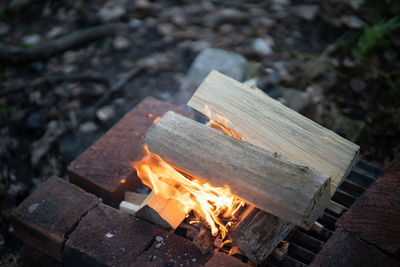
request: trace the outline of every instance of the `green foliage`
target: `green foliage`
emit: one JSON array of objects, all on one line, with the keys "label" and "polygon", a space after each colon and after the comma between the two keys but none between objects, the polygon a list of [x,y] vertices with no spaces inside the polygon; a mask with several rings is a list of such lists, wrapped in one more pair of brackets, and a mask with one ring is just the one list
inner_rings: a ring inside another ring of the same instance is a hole
[{"label": "green foliage", "polygon": [[388,10],[389,13],[392,14],[396,15],[400,15],[400,1],[396,0],[385,0],[386,6]]},{"label": "green foliage", "polygon": [[400,94],[400,88],[397,87],[395,83],[392,79],[390,75],[386,73],[382,72],[381,73],[381,74],[384,78],[385,79],[385,83],[392,89],[396,91],[396,92]]},{"label": "green foliage", "polygon": [[381,48],[387,45],[387,39],[391,36],[394,31],[400,27],[400,21],[399,17],[395,17],[389,20],[380,22],[374,25],[364,28],[363,34],[359,37],[357,46],[354,48],[353,52],[358,56],[364,57],[370,54],[376,50],[376,49]]},{"label": "green foliage", "polygon": [[7,115],[9,111],[8,109],[5,105],[1,104],[0,105],[0,117],[4,117],[7,116]]}]

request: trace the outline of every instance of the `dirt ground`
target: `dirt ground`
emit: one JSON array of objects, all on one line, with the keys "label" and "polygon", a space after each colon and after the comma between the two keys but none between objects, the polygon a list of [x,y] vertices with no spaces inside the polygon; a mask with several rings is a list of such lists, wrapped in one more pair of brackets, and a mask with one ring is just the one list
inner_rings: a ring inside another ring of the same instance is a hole
[{"label": "dirt ground", "polygon": [[[19,252],[23,244],[15,238],[9,223],[9,214],[34,188],[51,175],[66,177],[66,166],[147,95],[167,101],[177,92],[195,56],[204,48],[215,47],[239,53],[248,59],[252,68],[246,72],[249,78],[258,77],[258,86],[270,95],[279,95],[288,88],[306,92],[309,99],[300,110],[303,114],[360,145],[362,157],[386,167],[400,152],[400,71],[399,50],[400,5],[397,1],[347,0],[312,1],[279,0],[263,1],[191,1],[110,0],[106,1],[1,0],[0,5],[0,193],[1,208],[0,239],[0,265],[20,266]],[[32,49],[52,42],[57,39],[95,26],[112,24],[113,30],[100,32],[96,38],[90,39],[88,34],[81,34],[85,40],[69,47],[57,49],[47,47],[41,51]],[[18,56],[17,50],[30,51],[25,57]],[[260,39],[263,45],[256,48],[255,39]],[[115,85],[122,81],[126,81],[119,88]]]}]

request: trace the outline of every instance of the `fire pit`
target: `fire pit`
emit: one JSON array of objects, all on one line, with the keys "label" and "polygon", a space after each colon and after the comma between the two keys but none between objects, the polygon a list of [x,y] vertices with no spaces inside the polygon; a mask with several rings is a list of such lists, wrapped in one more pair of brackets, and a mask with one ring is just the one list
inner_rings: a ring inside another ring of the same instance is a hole
[{"label": "fire pit", "polygon": [[[332,233],[335,221],[353,203],[351,189],[358,194],[366,188],[353,181],[365,182],[365,168],[355,165],[359,148],[355,145],[271,99],[256,88],[247,87],[216,72],[211,72],[188,104],[208,116],[211,121],[206,125],[195,122],[192,114],[153,99],[146,99],[68,167],[71,182],[102,198],[105,204],[73,185],[54,177],[31,196],[18,208],[14,218],[16,233],[22,240],[69,266],[80,264],[129,265],[150,264],[158,266],[167,263],[190,265],[209,265],[224,261],[230,264],[288,262],[310,263]],[[92,203],[82,208],[65,209],[64,204],[73,208],[78,203]],[[361,172],[360,178],[354,178],[356,172]],[[120,207],[120,212],[107,205]],[[84,194],[89,201],[77,196]],[[168,111],[177,111],[186,117]],[[300,226],[289,235],[296,225]],[[353,172],[343,181],[353,168]]]}]

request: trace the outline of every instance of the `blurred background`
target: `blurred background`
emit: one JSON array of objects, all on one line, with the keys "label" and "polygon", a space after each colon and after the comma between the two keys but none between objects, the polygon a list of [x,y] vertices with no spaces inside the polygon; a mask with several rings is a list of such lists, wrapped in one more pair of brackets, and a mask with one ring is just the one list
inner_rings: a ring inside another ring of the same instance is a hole
[{"label": "blurred background", "polygon": [[254,79],[258,87],[276,99],[361,146],[361,154],[365,159],[387,166],[400,151],[400,0],[348,0],[298,1],[294,0],[242,1],[237,0],[215,1],[180,0],[172,1],[130,0],[89,1],[77,0],[2,0],[0,4],[0,197],[1,204],[0,245],[0,265],[18,266],[22,243],[13,236],[9,221],[9,214],[35,187],[52,175],[66,178],[66,166],[147,95],[169,102],[191,82],[185,77],[196,56],[203,51],[211,51],[211,57],[202,57],[196,66],[204,66],[225,51],[233,52],[225,67],[238,74],[241,81]]}]

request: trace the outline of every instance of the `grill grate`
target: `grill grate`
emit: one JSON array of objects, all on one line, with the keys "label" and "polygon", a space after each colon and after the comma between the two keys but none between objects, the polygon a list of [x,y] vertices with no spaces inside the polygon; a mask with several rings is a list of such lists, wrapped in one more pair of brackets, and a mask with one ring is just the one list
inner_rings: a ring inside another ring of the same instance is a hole
[{"label": "grill grate", "polygon": [[360,160],[354,167],[348,176],[333,196],[329,205],[322,215],[308,232],[299,228],[293,230],[288,236],[287,241],[290,243],[287,254],[280,262],[276,263],[276,259],[269,257],[262,266],[276,266],[280,267],[291,266],[306,266],[310,264],[333,233],[335,229],[335,223],[362,194],[382,173],[384,169],[376,165],[364,160]]}]

